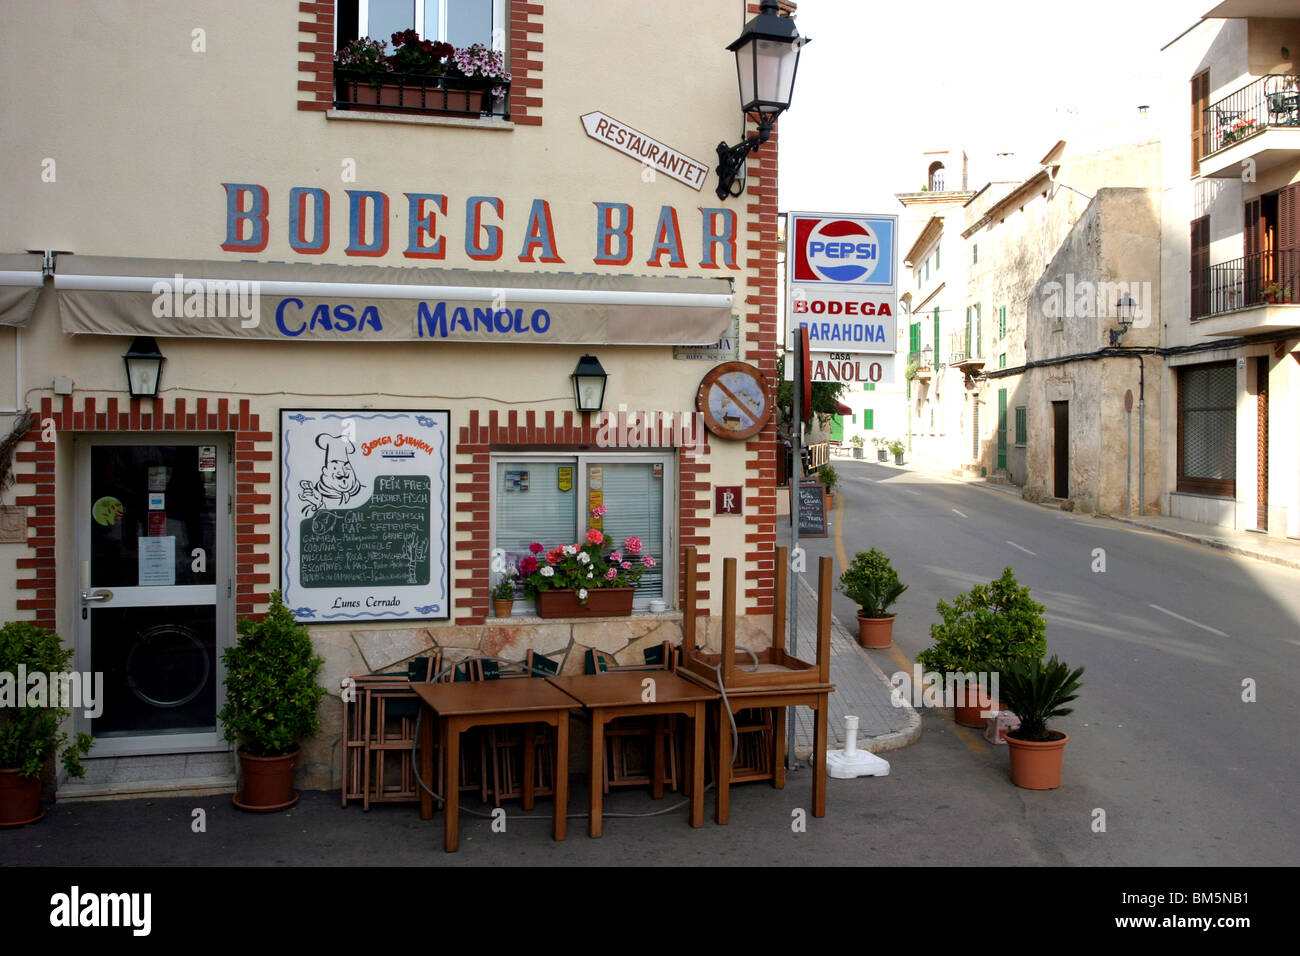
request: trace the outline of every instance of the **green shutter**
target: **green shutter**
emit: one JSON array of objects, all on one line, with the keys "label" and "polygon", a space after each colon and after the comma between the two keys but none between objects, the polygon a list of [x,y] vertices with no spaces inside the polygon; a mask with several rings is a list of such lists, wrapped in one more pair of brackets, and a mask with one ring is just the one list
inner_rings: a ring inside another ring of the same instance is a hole
[{"label": "green shutter", "polygon": [[871,382],[865,382],[863,386],[863,391],[875,391],[875,383]]},{"label": "green shutter", "polygon": [[863,409],[863,424],[864,430],[874,430],[874,410],[870,409]]},{"label": "green shutter", "polygon": [[921,337],[920,330],[920,322],[910,324],[910,347],[909,352],[915,353],[920,351],[920,341]]},{"label": "green shutter", "polygon": [[997,469],[1006,470],[1007,446],[1007,389],[1003,388],[998,390],[998,420],[997,443]]},{"label": "green shutter", "polygon": [[969,305],[966,310],[965,349],[968,358],[972,357],[971,351],[972,337],[972,309]]},{"label": "green shutter", "polygon": [[844,427],[843,416],[839,414],[832,416],[830,434],[831,440],[839,442],[843,440]]},{"label": "green shutter", "polygon": [[978,264],[978,245],[973,243],[972,249],[973,255],[972,264]]},{"label": "green shutter", "polygon": [[1018,406],[1015,410],[1015,440],[1016,444],[1022,446],[1027,444],[1027,406]]},{"label": "green shutter", "polygon": [[935,252],[935,266],[936,272],[940,269],[940,247],[936,245]]},{"label": "green shutter", "polygon": [[936,368],[941,361],[940,352],[940,309],[936,306],[933,311],[934,331],[934,359],[933,359]]},{"label": "green shutter", "polygon": [[999,312],[999,338],[1006,338],[1006,306],[1001,306]]},{"label": "green shutter", "polygon": [[981,303],[975,303],[975,331],[974,352],[975,356],[982,356],[982,326]]},{"label": "green shutter", "polygon": [[998,368],[1005,368],[1006,366],[1007,357],[1005,353],[999,354]]}]

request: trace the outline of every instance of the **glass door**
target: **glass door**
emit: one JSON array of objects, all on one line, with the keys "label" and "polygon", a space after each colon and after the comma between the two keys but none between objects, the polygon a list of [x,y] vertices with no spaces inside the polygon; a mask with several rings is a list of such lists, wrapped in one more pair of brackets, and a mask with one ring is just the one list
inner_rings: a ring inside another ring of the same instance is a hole
[{"label": "glass door", "polygon": [[149,445],[109,439],[83,440],[77,458],[77,648],[79,667],[103,675],[102,703],[97,715],[87,719],[78,711],[79,729],[96,737],[95,756],[223,750],[229,747],[219,736],[216,715],[224,699],[220,654],[230,633],[229,502],[229,444],[217,435],[190,443]]}]

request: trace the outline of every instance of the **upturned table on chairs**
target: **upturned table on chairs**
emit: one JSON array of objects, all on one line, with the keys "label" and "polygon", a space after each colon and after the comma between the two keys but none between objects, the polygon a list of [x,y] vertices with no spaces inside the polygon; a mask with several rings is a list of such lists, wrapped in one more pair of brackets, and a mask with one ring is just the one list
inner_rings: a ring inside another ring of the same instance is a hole
[{"label": "upturned table on chairs", "polygon": [[[703,824],[704,759],[704,735],[707,703],[718,699],[718,693],[683,679],[668,671],[638,672],[548,677],[547,681],[582,704],[591,713],[589,837],[600,837],[603,831],[602,810],[603,793],[602,780],[605,724],[619,717],[683,713],[691,722],[691,736],[687,738],[691,808],[689,818],[690,826],[698,828]],[[654,734],[652,779],[654,797],[661,797],[663,792],[662,771],[664,756],[664,737]]]},{"label": "upturned table on chairs", "polygon": [[[421,728],[421,778],[429,787],[433,776],[433,747],[434,717],[439,725],[445,794],[444,847],[448,853],[458,850],[459,808],[459,734],[472,727],[519,723],[529,724],[524,751],[523,790],[523,810],[533,809],[535,781],[535,749],[531,744],[533,722],[556,727],[553,827],[554,840],[565,840],[568,788],[569,713],[580,705],[574,698],[544,680],[524,680],[423,684],[411,685],[425,708]],[[420,798],[420,815],[425,821],[433,816],[433,797],[422,787]]]}]

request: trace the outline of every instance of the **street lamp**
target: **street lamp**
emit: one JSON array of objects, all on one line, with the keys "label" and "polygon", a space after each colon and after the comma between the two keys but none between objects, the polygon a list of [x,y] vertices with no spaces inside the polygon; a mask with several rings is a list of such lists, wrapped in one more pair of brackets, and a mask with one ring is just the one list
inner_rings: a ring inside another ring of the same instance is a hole
[{"label": "street lamp", "polygon": [[921,368],[930,368],[934,352],[932,346],[926,345],[921,351]]},{"label": "street lamp", "polygon": [[1119,346],[1124,335],[1133,324],[1133,319],[1136,309],[1136,302],[1126,293],[1116,302],[1116,312],[1120,328],[1109,330],[1109,340],[1112,347]]},{"label": "street lamp", "polygon": [[574,386],[576,406],[579,412],[594,412],[602,409],[607,374],[595,356],[583,355],[571,376]]},{"label": "street lamp", "polygon": [[742,113],[752,115],[758,125],[757,136],[745,138],[734,147],[721,142],[716,146],[719,163],[716,169],[719,180],[716,193],[720,200],[741,195],[745,180],[740,180],[739,188],[734,188],[747,156],[768,140],[776,118],[790,106],[801,47],[810,40],[800,37],[792,18],[778,16],[778,0],[762,0],[759,14],[746,24],[739,38],[727,47],[735,53]]},{"label": "street lamp", "polygon": [[135,337],[124,359],[128,377],[128,388],[132,398],[156,398],[159,386],[162,366],[166,358],[161,354],[153,337]]}]

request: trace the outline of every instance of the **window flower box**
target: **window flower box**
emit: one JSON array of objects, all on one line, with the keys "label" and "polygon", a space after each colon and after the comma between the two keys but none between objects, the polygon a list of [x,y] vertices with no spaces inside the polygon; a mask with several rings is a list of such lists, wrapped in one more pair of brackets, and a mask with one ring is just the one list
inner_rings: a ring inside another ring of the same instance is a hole
[{"label": "window flower box", "polygon": [[606,617],[629,616],[632,610],[635,587],[590,589],[585,603],[579,602],[576,589],[553,589],[537,592],[536,597],[537,614],[540,618]]}]

